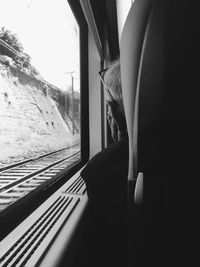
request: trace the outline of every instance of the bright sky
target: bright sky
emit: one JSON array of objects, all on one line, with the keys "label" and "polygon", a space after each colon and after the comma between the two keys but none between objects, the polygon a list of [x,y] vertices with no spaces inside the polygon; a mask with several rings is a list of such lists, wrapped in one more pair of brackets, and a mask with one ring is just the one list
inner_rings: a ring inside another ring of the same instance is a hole
[{"label": "bright sky", "polygon": [[[74,76],[79,77],[79,28],[77,23],[67,1],[68,0],[0,0],[0,6],[1,10],[0,19],[0,28],[3,26],[17,35],[24,48],[24,52],[28,53],[32,58],[31,62],[38,70],[43,78],[49,82],[61,88],[65,88],[71,84],[71,74],[66,74],[66,72],[76,71],[75,72]],[[75,80],[75,90],[79,87],[77,80]]]}]

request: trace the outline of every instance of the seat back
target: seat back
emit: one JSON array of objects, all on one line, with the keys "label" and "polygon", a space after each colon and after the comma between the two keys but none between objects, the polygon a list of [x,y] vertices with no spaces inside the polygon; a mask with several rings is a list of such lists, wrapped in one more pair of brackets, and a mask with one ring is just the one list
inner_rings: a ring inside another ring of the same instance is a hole
[{"label": "seat back", "polygon": [[197,170],[198,160],[195,153],[198,152],[199,144],[200,101],[199,78],[200,71],[199,64],[199,49],[200,45],[199,36],[200,30],[198,9],[196,4],[198,0],[189,5],[187,0],[135,0],[128,15],[122,34],[120,48],[123,96],[129,137],[129,169],[128,180],[136,180],[139,172],[143,172],[145,177],[173,176],[176,181],[179,182],[180,174],[184,176],[189,173]]},{"label": "seat back", "polygon": [[[120,47],[122,86],[125,110],[129,139],[129,171],[128,178],[130,203],[134,198],[134,185],[139,173],[143,173],[143,195],[144,207],[151,203],[160,205],[167,200],[167,209],[168,223],[166,231],[174,241],[171,247],[182,246],[191,235],[196,220],[199,200],[198,185],[200,137],[199,127],[200,123],[200,92],[199,85],[200,69],[199,65],[200,59],[199,53],[200,43],[200,21],[198,1],[176,0],[135,0],[128,15],[121,37]],[[188,221],[190,217],[190,232],[186,231]],[[167,185],[167,190],[163,189],[162,182]],[[154,194],[151,188],[155,189]],[[156,194],[156,199],[152,199]]]}]

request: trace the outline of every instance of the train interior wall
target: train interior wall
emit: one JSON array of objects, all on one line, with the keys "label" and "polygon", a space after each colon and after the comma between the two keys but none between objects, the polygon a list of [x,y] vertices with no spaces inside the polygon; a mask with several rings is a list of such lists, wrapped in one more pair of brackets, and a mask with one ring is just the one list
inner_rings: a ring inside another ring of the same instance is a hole
[{"label": "train interior wall", "polygon": [[101,126],[102,128],[101,121],[101,88],[100,81],[98,75],[99,70],[100,72],[100,58],[93,38],[90,32],[89,32],[88,36],[89,52],[89,126],[90,124],[89,132],[90,154],[90,158],[94,155],[101,150],[102,146],[101,139]]}]

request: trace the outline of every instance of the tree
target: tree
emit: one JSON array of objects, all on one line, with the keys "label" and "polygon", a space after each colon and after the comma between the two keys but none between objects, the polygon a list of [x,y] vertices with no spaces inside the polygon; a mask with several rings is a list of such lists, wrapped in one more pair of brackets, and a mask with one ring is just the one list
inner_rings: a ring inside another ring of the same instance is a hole
[{"label": "tree", "polygon": [[36,76],[40,75],[39,71],[32,65],[30,65],[29,71],[30,69],[30,74],[34,75],[38,75]]},{"label": "tree", "polygon": [[7,43],[9,45],[16,50],[21,53],[23,52],[23,47],[21,43],[18,39],[17,35],[6,29],[4,28],[6,27],[2,27],[0,31],[0,39]]},{"label": "tree", "polygon": [[18,66],[19,65],[25,69],[28,70],[29,73],[33,75],[40,75],[40,74],[36,68],[31,64],[31,59],[30,55],[24,52],[23,53],[24,49],[16,34],[15,34],[8,30],[3,27],[0,30],[0,39],[19,52],[22,55],[12,55],[14,54],[9,51],[6,51],[6,55],[10,56],[15,62]]},{"label": "tree", "polygon": [[23,67],[27,69],[29,69],[31,65],[31,64],[30,61],[31,63],[31,58],[29,54],[25,53],[23,53]]}]

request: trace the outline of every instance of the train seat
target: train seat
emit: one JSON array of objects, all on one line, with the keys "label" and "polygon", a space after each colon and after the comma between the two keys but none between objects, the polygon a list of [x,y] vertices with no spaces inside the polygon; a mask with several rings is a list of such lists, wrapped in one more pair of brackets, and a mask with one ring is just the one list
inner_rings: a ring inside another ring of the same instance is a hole
[{"label": "train seat", "polygon": [[[121,36],[120,49],[123,95],[129,138],[129,172],[128,176],[129,192],[129,204],[133,205],[135,185],[139,173],[143,173],[143,185],[139,187],[143,195],[141,224],[145,227],[139,230],[147,232],[144,242],[153,255],[153,251],[159,251],[153,259],[161,260],[158,254],[162,255],[165,260],[174,258],[174,262],[179,260],[194,259],[188,251],[187,243],[192,238],[191,233],[195,236],[194,226],[198,207],[198,195],[196,191],[198,179],[198,156],[200,144],[200,134],[199,125],[200,121],[199,88],[198,84],[199,74],[199,17],[197,5],[197,0],[190,4],[186,1],[172,0],[135,0],[130,10]],[[153,241],[157,241],[155,248]],[[183,249],[178,252],[177,247]],[[180,255],[185,251],[184,257]],[[162,222],[158,220],[162,217]]]}]

